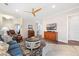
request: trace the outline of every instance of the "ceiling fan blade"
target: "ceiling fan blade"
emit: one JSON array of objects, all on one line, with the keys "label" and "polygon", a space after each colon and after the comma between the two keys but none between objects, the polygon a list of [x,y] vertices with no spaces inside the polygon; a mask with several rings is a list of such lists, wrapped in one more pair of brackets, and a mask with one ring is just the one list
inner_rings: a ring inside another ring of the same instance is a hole
[{"label": "ceiling fan blade", "polygon": [[43,8],[40,8],[34,11],[35,13],[41,10]]},{"label": "ceiling fan blade", "polygon": [[24,12],[32,13],[33,12],[25,11]]},{"label": "ceiling fan blade", "polygon": [[42,9],[43,8],[36,9],[36,11],[33,7],[32,10],[32,12],[27,11],[23,11],[25,12],[32,13],[33,16],[36,16],[36,14],[34,14]]},{"label": "ceiling fan blade", "polygon": [[33,16],[36,16],[35,13],[32,12]]}]

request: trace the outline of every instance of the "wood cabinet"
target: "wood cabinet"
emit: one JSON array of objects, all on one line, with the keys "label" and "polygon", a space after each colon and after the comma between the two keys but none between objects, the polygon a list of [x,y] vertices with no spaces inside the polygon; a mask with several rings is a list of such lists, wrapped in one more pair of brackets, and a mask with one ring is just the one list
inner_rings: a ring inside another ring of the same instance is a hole
[{"label": "wood cabinet", "polygon": [[34,30],[28,30],[28,38],[35,36]]},{"label": "wood cabinet", "polygon": [[58,41],[57,40],[58,33],[56,32],[50,32],[46,31],[48,32],[44,32],[44,39],[48,41],[54,42]]},{"label": "wood cabinet", "polygon": [[20,35],[17,35],[16,39],[18,43],[23,41],[23,37],[19,34]]}]

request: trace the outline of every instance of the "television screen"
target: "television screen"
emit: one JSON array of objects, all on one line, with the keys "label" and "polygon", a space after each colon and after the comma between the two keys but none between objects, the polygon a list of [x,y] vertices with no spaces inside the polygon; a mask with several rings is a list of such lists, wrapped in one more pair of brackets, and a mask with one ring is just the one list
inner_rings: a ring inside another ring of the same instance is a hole
[{"label": "television screen", "polygon": [[56,30],[57,28],[57,24],[55,23],[51,24],[47,24],[47,30]]}]

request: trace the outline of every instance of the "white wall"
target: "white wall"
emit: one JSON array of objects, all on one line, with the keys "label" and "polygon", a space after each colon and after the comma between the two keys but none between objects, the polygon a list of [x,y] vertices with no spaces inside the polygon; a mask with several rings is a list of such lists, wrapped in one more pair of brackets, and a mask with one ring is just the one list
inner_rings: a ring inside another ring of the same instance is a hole
[{"label": "white wall", "polygon": [[[46,29],[46,24],[55,23],[57,23],[57,27],[58,37],[58,41],[60,41],[68,43],[68,40],[75,40],[79,41],[79,27],[78,29],[79,23],[79,8],[77,8],[72,10],[71,10],[60,13],[56,14],[58,15],[52,16],[52,15],[44,18],[43,25],[43,33],[42,31],[43,35],[44,38],[44,32]],[[72,17],[72,15],[73,15],[73,16]]]},{"label": "white wall", "polygon": [[53,17],[49,18],[45,18],[43,22],[43,31],[46,31],[46,24],[57,23],[57,27],[58,37],[58,41],[62,41],[67,43],[68,42],[67,37],[67,17],[65,16],[58,16],[60,17],[52,18]]},{"label": "white wall", "polygon": [[[21,22],[17,22],[22,24],[22,28],[21,33],[24,38],[27,37],[27,32],[28,28],[27,30],[28,24],[32,24],[36,35],[36,24],[37,20],[41,25],[42,27],[41,31],[42,29],[41,33],[42,31],[42,35],[44,38],[44,31],[46,31],[46,24],[55,23],[57,23],[57,27],[58,37],[58,41],[62,41],[67,43],[69,39],[70,40],[74,40],[72,39],[79,40],[79,33],[78,29],[79,31],[78,25],[79,27],[79,14],[77,15],[73,15],[73,16],[71,15],[79,12],[79,7],[78,9],[74,9],[74,12],[73,10],[71,11],[60,13],[58,15],[54,16],[50,15],[52,16],[48,16],[41,18],[38,17],[40,16],[36,17],[31,18],[33,17],[29,18],[26,18],[28,19],[24,18],[26,19],[18,18],[18,20],[16,20]],[[2,15],[1,13],[0,16],[0,28],[2,23],[2,17],[1,19]],[[67,23],[71,22],[70,23],[70,24]],[[70,16],[72,17],[67,17]],[[14,20],[16,23],[15,19]],[[68,28],[69,25],[69,30]],[[20,21],[21,19],[22,21]],[[74,24],[74,25],[73,26],[73,24]]]},{"label": "white wall", "polygon": [[[9,29],[14,29],[15,31],[15,24],[18,24],[22,25],[22,19],[20,18],[12,17],[14,16],[10,15],[0,13],[0,31],[3,27],[7,27]],[[6,17],[6,20],[3,20],[2,17]]]},{"label": "white wall", "polygon": [[[25,18],[23,19],[23,23],[22,28],[23,29],[22,32],[23,37],[26,38],[28,35],[28,26],[29,24],[33,25],[33,29],[35,33],[35,37],[37,34],[37,27],[36,23],[39,22],[41,25],[42,27],[42,22],[44,22],[40,20],[42,19],[38,17],[32,17],[28,18],[27,19]],[[42,30],[42,29],[41,28],[41,30]],[[41,33],[42,35],[42,32]]]},{"label": "white wall", "polygon": [[23,19],[23,23],[22,30],[23,28],[22,33],[23,37],[26,38],[28,33],[28,26],[29,24],[33,25],[33,29],[35,30],[35,24],[34,20],[28,19]]},{"label": "white wall", "polygon": [[[35,32],[35,36],[37,33],[36,32],[37,30],[36,25],[37,27],[36,22],[40,22],[38,23],[42,24],[42,21],[39,21],[42,19],[38,17],[30,17],[26,19],[26,18],[19,17],[19,18],[14,17],[12,15],[4,14],[0,13],[0,28],[5,26],[6,27],[10,27],[8,28],[12,29],[10,28],[15,29],[15,24],[20,24],[21,26],[21,34],[25,39],[27,37],[28,31],[28,26],[29,24],[33,25],[33,28]],[[12,20],[13,21],[8,21],[6,22],[2,20],[3,15],[10,17],[13,17]]]}]

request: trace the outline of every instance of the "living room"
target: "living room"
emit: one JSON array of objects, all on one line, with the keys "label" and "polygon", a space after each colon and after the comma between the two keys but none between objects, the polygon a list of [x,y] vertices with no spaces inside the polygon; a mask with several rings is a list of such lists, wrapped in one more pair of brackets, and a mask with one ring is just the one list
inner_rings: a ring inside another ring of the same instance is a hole
[{"label": "living room", "polygon": [[[77,50],[78,52],[79,46],[79,35],[78,37],[79,33],[78,28],[79,23],[78,18],[79,20],[79,3],[0,3],[0,52],[1,50],[0,55],[3,56],[54,56],[58,55],[59,57],[59,55],[64,56],[62,55],[68,56],[68,55],[72,56],[73,55],[78,56],[79,54],[79,52],[75,53]],[[53,48],[54,46],[54,50]]]}]

